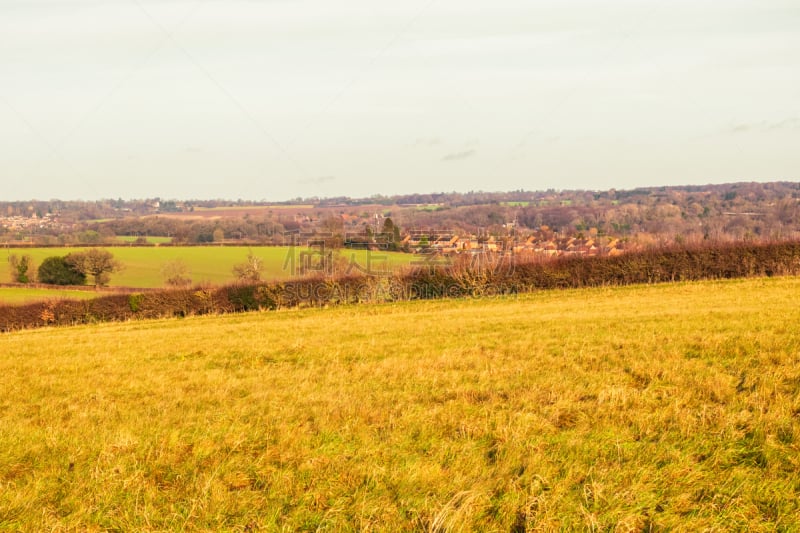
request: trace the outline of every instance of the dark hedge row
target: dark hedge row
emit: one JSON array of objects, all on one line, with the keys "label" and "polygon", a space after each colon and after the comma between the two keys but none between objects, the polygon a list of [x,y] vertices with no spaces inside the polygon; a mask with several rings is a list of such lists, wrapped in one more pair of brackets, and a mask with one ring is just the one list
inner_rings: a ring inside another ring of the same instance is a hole
[{"label": "dark hedge row", "polygon": [[179,289],[108,295],[86,301],[55,301],[18,306],[0,307],[0,331],[51,325],[66,325],[107,321],[197,315],[308,306],[521,293],[535,290],[763,276],[800,274],[800,242],[783,242],[767,244],[733,244],[687,248],[655,249],[612,257],[568,257],[544,261],[513,261],[507,258],[494,260],[489,264],[466,261],[422,267],[389,277],[354,276],[335,278],[305,278],[284,282],[237,285],[214,288]]}]

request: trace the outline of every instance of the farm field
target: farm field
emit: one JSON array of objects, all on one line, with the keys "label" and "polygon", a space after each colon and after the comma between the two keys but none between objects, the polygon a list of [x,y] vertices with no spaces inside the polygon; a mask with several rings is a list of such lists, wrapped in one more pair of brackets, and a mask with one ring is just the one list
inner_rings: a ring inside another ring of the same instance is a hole
[{"label": "farm field", "polygon": [[[160,236],[146,236],[145,238],[147,243],[152,244],[163,244],[172,242],[172,237]],[[135,243],[139,237],[135,236],[117,236],[116,240],[121,243]]]},{"label": "farm field", "polygon": [[314,204],[282,204],[278,205],[252,206],[232,206],[208,207],[195,207],[192,214],[219,213],[225,214],[232,213],[241,214],[239,213],[261,214],[275,210],[310,210],[315,208]]},{"label": "farm field", "polygon": [[800,329],[800,278],[772,278],[532,293],[515,298],[469,299],[310,309],[22,331],[0,335],[0,530],[246,531],[303,530],[457,531],[592,530],[641,531],[658,530],[795,531],[800,529]]},{"label": "farm field", "polygon": [[51,299],[73,299],[73,300],[94,298],[99,295],[93,291],[48,289],[28,288],[18,288],[0,287],[0,306],[22,304],[34,301],[41,301]]},{"label": "farm field", "polygon": [[[123,271],[111,275],[110,286],[153,288],[165,285],[160,269],[170,260],[181,259],[189,266],[192,283],[224,284],[234,281],[233,266],[244,261],[250,251],[265,262],[264,279],[284,279],[293,276],[291,256],[294,249],[294,266],[299,266],[299,254],[310,251],[304,247],[236,247],[204,246],[180,247],[123,247],[106,248],[126,266]],[[350,263],[365,269],[369,263],[374,270],[390,269],[418,259],[414,255],[395,252],[369,252],[362,250],[342,250],[341,255]],[[30,255],[37,266],[48,256],[63,255],[83,249],[80,248],[33,248],[9,250],[7,254]],[[3,258],[0,262],[0,279],[10,281],[9,263]]]}]

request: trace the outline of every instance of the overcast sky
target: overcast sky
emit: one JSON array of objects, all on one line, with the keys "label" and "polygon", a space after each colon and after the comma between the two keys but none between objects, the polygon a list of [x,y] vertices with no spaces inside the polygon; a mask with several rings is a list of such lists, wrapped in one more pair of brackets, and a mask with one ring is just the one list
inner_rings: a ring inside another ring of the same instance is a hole
[{"label": "overcast sky", "polygon": [[800,3],[796,0],[255,0],[0,0],[0,199],[213,198],[282,200],[297,197],[482,190],[631,188],[638,186],[800,179]]}]

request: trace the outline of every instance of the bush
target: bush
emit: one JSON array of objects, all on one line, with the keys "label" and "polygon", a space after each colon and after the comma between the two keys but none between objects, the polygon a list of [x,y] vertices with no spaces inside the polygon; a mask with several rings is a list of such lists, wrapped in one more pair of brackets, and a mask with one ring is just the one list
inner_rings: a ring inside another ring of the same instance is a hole
[{"label": "bush", "polygon": [[38,272],[38,278],[40,283],[59,285],[84,285],[86,281],[86,275],[76,269],[67,261],[66,257],[61,257],[55,256],[46,258],[39,267]]},{"label": "bush", "polygon": [[129,306],[131,311],[135,313],[139,311],[141,307],[143,299],[143,294],[131,294],[129,297]]},{"label": "bush", "polygon": [[249,253],[245,262],[237,264],[233,267],[233,272],[237,279],[242,282],[259,282],[264,268],[264,263],[262,259],[254,255],[251,250]]},{"label": "bush", "polygon": [[170,287],[181,288],[186,288],[192,285],[192,281],[189,275],[189,267],[187,263],[181,259],[175,259],[165,263],[161,268],[161,272],[164,278],[165,284]]},{"label": "bush", "polygon": [[28,255],[24,255],[20,258],[15,254],[11,254],[8,259],[11,269],[11,274],[12,282],[26,284],[34,281],[34,274],[35,270],[32,258]]}]

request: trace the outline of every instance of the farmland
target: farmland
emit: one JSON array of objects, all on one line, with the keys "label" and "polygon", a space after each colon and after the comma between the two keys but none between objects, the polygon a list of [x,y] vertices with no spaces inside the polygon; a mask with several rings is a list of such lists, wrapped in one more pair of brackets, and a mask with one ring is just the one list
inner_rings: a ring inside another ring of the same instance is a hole
[{"label": "farmland", "polygon": [[514,298],[470,299],[298,310],[17,332],[0,335],[0,371],[5,389],[0,404],[0,529],[222,530],[463,530],[508,531],[568,529],[797,530],[800,493],[800,337],[799,278],[775,278],[543,292]]},{"label": "farmland", "polygon": [[171,237],[157,236],[146,236],[142,237],[132,236],[119,236],[115,238],[119,242],[125,244],[131,244],[136,242],[140,238],[144,238],[145,243],[150,244],[164,244],[169,243],[173,240]]},{"label": "farmland", "polygon": [[[179,258],[189,266],[189,274],[194,283],[213,284],[222,284],[234,281],[232,266],[245,260],[250,251],[263,260],[265,267],[263,274],[264,279],[285,279],[295,274],[300,260],[300,254],[310,251],[304,247],[235,247],[205,246],[183,247],[122,247],[106,248],[126,266],[123,271],[112,275],[110,286],[138,287],[145,288],[162,287],[165,283],[160,269],[168,262]],[[380,270],[408,263],[414,259],[413,255],[390,252],[369,252],[362,250],[343,250],[340,255],[355,268],[359,267]],[[5,255],[13,253],[30,255],[38,266],[44,258],[55,255],[64,255],[81,249],[75,248],[31,248],[8,250]],[[3,258],[0,262],[0,280],[10,281],[9,263]]]},{"label": "farmland", "polygon": [[92,291],[72,290],[25,288],[18,288],[0,287],[0,305],[11,305],[43,300],[54,299],[83,299],[94,298],[98,294]]}]

